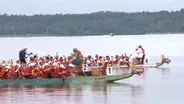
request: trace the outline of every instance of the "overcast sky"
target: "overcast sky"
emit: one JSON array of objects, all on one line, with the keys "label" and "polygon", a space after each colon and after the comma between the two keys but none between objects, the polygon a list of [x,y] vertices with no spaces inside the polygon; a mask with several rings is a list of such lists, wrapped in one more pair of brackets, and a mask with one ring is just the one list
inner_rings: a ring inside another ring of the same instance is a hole
[{"label": "overcast sky", "polygon": [[184,8],[184,0],[0,0],[0,14],[6,13],[11,14],[25,14],[29,15],[36,14],[51,14],[60,13],[64,14],[69,13],[88,13],[100,11],[122,11],[129,12],[144,11],[142,10],[149,11],[154,11],[167,10],[172,11],[179,10],[182,8]]}]

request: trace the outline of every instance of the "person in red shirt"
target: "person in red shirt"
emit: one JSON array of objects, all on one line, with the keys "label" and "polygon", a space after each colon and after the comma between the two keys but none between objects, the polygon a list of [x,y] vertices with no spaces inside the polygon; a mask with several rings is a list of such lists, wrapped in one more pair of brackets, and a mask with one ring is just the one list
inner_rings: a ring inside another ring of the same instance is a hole
[{"label": "person in red shirt", "polygon": [[11,66],[9,73],[9,77],[13,79],[17,76],[16,75],[15,70],[16,66]]},{"label": "person in red shirt", "polygon": [[53,75],[53,77],[58,78],[59,76],[59,65],[56,63],[54,63],[51,67],[51,72]]},{"label": "person in red shirt", "polygon": [[28,66],[28,68],[27,66],[24,72],[24,78],[29,79],[31,78],[32,74],[32,67]]},{"label": "person in red shirt", "polygon": [[117,65],[119,63],[120,57],[117,55],[116,54],[114,64]]}]

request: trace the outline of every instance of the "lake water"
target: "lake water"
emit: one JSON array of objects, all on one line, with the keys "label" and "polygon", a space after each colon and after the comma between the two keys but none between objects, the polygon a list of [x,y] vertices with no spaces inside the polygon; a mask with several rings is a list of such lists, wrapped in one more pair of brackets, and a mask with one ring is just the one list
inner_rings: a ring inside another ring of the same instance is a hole
[{"label": "lake water", "polygon": [[183,56],[184,50],[184,34],[174,34],[172,35],[158,35],[136,36],[105,36],[95,37],[97,36],[89,37],[47,37],[25,38],[0,38],[1,48],[1,55],[0,60],[6,60],[9,58],[13,58],[15,61],[18,57],[18,52],[24,47],[28,47],[28,51],[32,52],[39,55],[47,55],[49,54],[54,55],[57,51],[62,55],[68,55],[72,52],[72,48],[77,47],[82,51],[84,55],[92,55],[96,54],[103,55],[110,55],[121,54],[126,52],[128,54],[132,53],[134,55],[134,51],[137,45],[141,44],[145,48],[148,59],[152,63],[160,61],[160,54],[164,54],[170,58],[171,58],[172,62],[161,67],[157,69],[145,69],[144,74],[140,76],[136,75],[128,79],[118,81],[114,83],[95,83],[87,84],[83,83],[77,84],[67,84],[51,86],[15,86],[11,85],[7,86],[0,86],[0,104],[66,104],[130,104],[182,104],[184,101],[183,97],[184,95],[184,54]]}]

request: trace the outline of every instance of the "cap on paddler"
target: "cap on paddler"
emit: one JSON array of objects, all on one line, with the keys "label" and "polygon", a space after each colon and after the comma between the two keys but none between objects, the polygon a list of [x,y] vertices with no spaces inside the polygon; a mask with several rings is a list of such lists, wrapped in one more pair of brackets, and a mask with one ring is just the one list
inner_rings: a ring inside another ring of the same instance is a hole
[{"label": "cap on paddler", "polygon": [[44,67],[49,66],[49,65],[50,64],[46,63],[42,66]]},{"label": "cap on paddler", "polygon": [[65,69],[65,67],[62,63],[60,66],[60,68]]},{"label": "cap on paddler", "polygon": [[71,64],[69,64],[69,67],[75,67],[75,65]]},{"label": "cap on paddler", "polygon": [[29,48],[24,47],[23,50],[27,50]]},{"label": "cap on paddler", "polygon": [[10,69],[11,67],[10,66],[6,66],[5,69]]},{"label": "cap on paddler", "polygon": [[57,66],[59,64],[57,63],[53,63],[53,66]]},{"label": "cap on paddler", "polygon": [[33,66],[32,67],[37,65],[35,64],[37,63],[30,63],[29,66]]}]

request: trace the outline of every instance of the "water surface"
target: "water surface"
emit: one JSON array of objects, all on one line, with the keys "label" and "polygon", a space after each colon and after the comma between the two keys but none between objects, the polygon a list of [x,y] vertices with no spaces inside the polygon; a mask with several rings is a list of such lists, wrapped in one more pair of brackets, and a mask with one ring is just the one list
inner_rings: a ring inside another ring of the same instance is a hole
[{"label": "water surface", "polygon": [[137,45],[141,44],[145,47],[148,59],[152,63],[160,61],[160,54],[164,53],[164,54],[172,59],[172,61],[168,66],[167,64],[157,69],[145,69],[144,74],[140,76],[136,75],[128,79],[118,81],[114,83],[92,83],[64,84],[52,86],[20,86],[16,85],[0,86],[0,103],[5,104],[71,104],[134,104],[182,104],[184,101],[183,97],[184,95],[184,63],[183,65],[184,59],[183,55],[184,51],[183,46],[184,48],[184,35],[175,35],[138,36],[116,36],[112,37],[108,36],[96,37],[51,37],[21,38],[0,38],[0,42],[2,45],[1,56],[1,60],[10,58],[17,59],[18,51],[24,47],[28,47],[30,52],[31,51],[40,55],[53,54],[56,52],[60,52],[60,54],[69,54],[72,52],[72,48],[76,47],[83,51],[85,55],[97,53],[101,55],[116,54],[120,54],[125,52],[134,54],[134,50],[137,46]]}]

